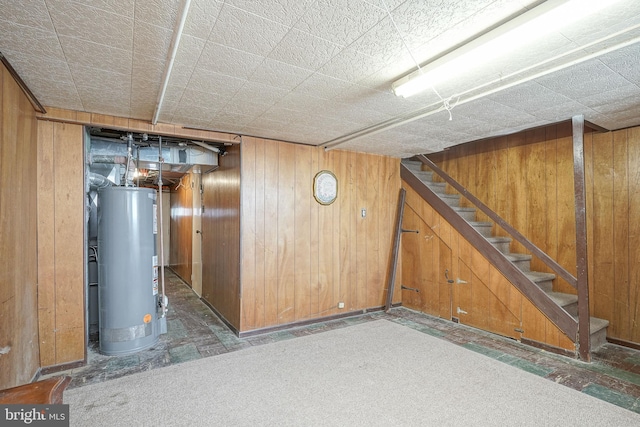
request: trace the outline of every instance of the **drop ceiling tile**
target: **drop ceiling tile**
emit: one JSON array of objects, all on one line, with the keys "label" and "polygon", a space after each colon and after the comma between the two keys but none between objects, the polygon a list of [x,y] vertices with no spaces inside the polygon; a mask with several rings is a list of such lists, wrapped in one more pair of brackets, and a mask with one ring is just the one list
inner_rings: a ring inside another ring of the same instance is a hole
[{"label": "drop ceiling tile", "polygon": [[254,82],[247,82],[233,97],[232,102],[236,102],[241,103],[245,102],[256,103],[261,103],[265,105],[273,105],[286,95],[289,91],[283,89]]},{"label": "drop ceiling tile", "polygon": [[214,27],[209,37],[209,41],[219,43],[241,50],[263,56],[268,55],[275,46],[279,43],[289,30],[289,27],[285,26],[273,21],[266,19],[229,5],[225,4],[222,9]]},{"label": "drop ceiling tile", "polygon": [[455,107],[452,111],[454,119],[459,115],[488,123],[492,125],[492,129],[496,129],[500,127],[510,127],[519,125],[536,120],[534,116],[517,109],[498,103],[487,98],[483,98],[478,100]]},{"label": "drop ceiling tile", "polygon": [[210,122],[220,108],[217,106],[212,104],[211,108],[206,108],[202,105],[193,104],[187,106],[181,105],[175,113],[172,121],[182,124],[189,125],[194,121],[199,122]]},{"label": "drop ceiling tile", "polygon": [[173,29],[176,27],[178,19],[178,14],[182,12],[181,7],[182,2],[171,0],[147,0],[143,1],[135,1],[135,20],[137,25],[141,22],[143,22],[168,29]]},{"label": "drop ceiling tile", "polygon": [[296,28],[316,36],[323,38],[339,45],[345,46],[349,45],[372,27],[385,16],[385,12],[379,8],[360,0],[318,0],[302,17],[295,25]]},{"label": "drop ceiling tile", "polygon": [[324,116],[336,114],[335,110],[337,106],[341,104],[331,100],[325,100],[294,92],[290,92],[276,102],[273,108],[277,108],[291,111],[295,111],[295,116],[299,117],[303,116],[307,116],[311,117],[319,115],[324,115]]},{"label": "drop ceiling tile", "polygon": [[197,67],[207,69],[213,72],[244,79],[248,78],[264,60],[263,56],[253,54],[217,43],[207,42],[202,49],[202,53],[197,63]]},{"label": "drop ceiling tile", "polygon": [[[515,14],[522,12],[524,6],[537,2],[534,0],[517,2],[509,0],[498,0],[489,2],[485,1],[475,3],[467,2],[467,8],[461,8],[460,13],[444,18],[453,24],[447,25],[438,18],[435,27],[437,35],[428,33],[424,36],[420,36],[425,30],[419,29],[416,37],[406,37],[407,45],[420,64],[427,62],[453,47],[471,39],[497,23]],[[429,14],[424,12],[411,19],[407,19],[406,13],[410,13],[410,8],[406,11],[408,4],[404,4],[398,8],[397,14],[402,14],[408,25],[416,25],[416,20],[429,19]]]},{"label": "drop ceiling tile", "polygon": [[392,116],[378,111],[362,109],[360,110],[356,110],[349,105],[340,103],[340,104],[331,105],[326,111],[330,111],[334,114],[352,122],[357,123],[362,127],[366,127],[386,121],[392,118]]},{"label": "drop ceiling tile", "polygon": [[246,116],[254,118],[261,115],[271,108],[271,106],[257,103],[254,103],[250,101],[245,101],[241,103],[237,102],[231,102],[224,106],[224,112],[235,115]]},{"label": "drop ceiling tile", "polygon": [[71,73],[74,81],[82,97],[88,96],[88,89],[93,92],[93,96],[99,97],[102,92],[109,92],[113,94],[118,93],[126,93],[128,97],[131,89],[131,75],[115,73],[83,66],[74,63],[71,67]]},{"label": "drop ceiling tile", "polygon": [[144,105],[133,103],[130,110],[132,112],[130,113],[132,118],[140,120],[145,120],[150,121],[153,117],[155,110],[153,106],[145,104]]},{"label": "drop ceiling tile", "polygon": [[97,99],[91,99],[89,100],[83,100],[83,104],[85,108],[85,110],[94,113],[101,114],[110,115],[118,117],[130,117],[130,109],[128,103],[118,102],[113,103],[109,103],[103,100]]},{"label": "drop ceiling tile", "polygon": [[631,84],[626,86],[615,88],[610,91],[579,99],[580,103],[600,113],[613,116],[623,116],[625,112],[633,110],[640,106],[640,87]]},{"label": "drop ceiling tile", "polygon": [[251,0],[227,0],[226,3],[256,15],[287,26],[293,26],[300,18],[308,8],[316,0],[263,0],[259,1]]},{"label": "drop ceiling tile", "polygon": [[640,62],[640,44],[637,43],[631,46],[609,53],[598,58],[602,63],[615,72],[619,74],[630,82],[640,86],[640,67],[637,66]]},{"label": "drop ceiling tile", "polygon": [[141,55],[165,60],[168,56],[173,33],[171,29],[157,26],[143,22],[136,22],[134,38],[134,53],[136,56]]},{"label": "drop ceiling tile", "polygon": [[385,14],[387,10],[392,11],[407,0],[363,0],[366,2],[374,6],[380,8]]},{"label": "drop ceiling tile", "polygon": [[359,51],[369,56],[377,57],[389,64],[398,59],[399,56],[408,56],[409,53],[404,46],[401,36],[396,29],[389,17],[383,17],[378,23],[366,32],[353,43],[353,46]]},{"label": "drop ceiling tile", "polygon": [[126,50],[131,50],[133,46],[133,18],[105,11],[79,3],[60,0],[47,0],[52,21],[59,35],[73,37]]},{"label": "drop ceiling tile", "polygon": [[449,2],[437,0],[408,0],[392,11],[392,15],[409,48],[415,48],[424,44],[467,18],[490,4],[492,0],[480,0],[467,3],[466,7],[462,7],[456,2]]},{"label": "drop ceiling tile", "polygon": [[[21,1],[4,1],[0,10],[0,21],[4,21],[11,22],[21,25],[50,32],[55,31],[46,7],[44,0],[23,0]],[[6,24],[3,22],[2,25]]]},{"label": "drop ceiling tile", "polygon": [[[195,37],[183,35],[180,42],[173,65],[169,81],[169,85],[175,86],[186,87],[197,64],[205,45],[205,41]],[[164,66],[166,67],[167,63],[165,58]]]},{"label": "drop ceiling tile", "polygon": [[359,109],[365,109],[379,111],[383,113],[396,116],[409,113],[415,110],[416,106],[412,103],[407,102],[404,98],[398,97],[394,94],[388,91],[387,92],[377,91],[358,84],[354,84],[340,95],[336,96],[335,100],[351,105]]},{"label": "drop ceiling tile", "polygon": [[231,124],[235,127],[245,126],[250,122],[256,118],[253,116],[231,113],[225,109],[216,112],[211,122],[212,124],[219,123]]},{"label": "drop ceiling tile", "polygon": [[[97,104],[102,102],[109,105],[120,105],[125,106],[128,110],[130,101],[130,86],[123,87],[123,86],[112,85],[107,82],[94,82],[93,86],[77,86],[78,94],[86,108],[88,103]],[[107,88],[110,90],[105,90],[102,88]],[[95,90],[100,88],[100,91]]]},{"label": "drop ceiling tile", "polygon": [[[70,64],[76,63],[93,68],[122,73],[130,73],[132,68],[132,51],[116,48],[109,46],[66,36],[60,36],[60,42],[67,60]],[[109,57],[109,61],[104,60]]]},{"label": "drop ceiling tile", "polygon": [[157,89],[161,85],[165,66],[165,61],[162,59],[147,57],[143,55],[138,55],[136,61],[133,65],[131,80],[132,82],[132,87],[149,88],[153,88]]},{"label": "drop ceiling tile", "polygon": [[61,60],[46,58],[39,56],[17,52],[10,50],[1,50],[2,54],[4,55],[11,65],[31,89],[31,82],[38,80],[50,83],[56,82],[68,84],[73,84],[71,74],[67,62]]},{"label": "drop ceiling tile", "polygon": [[333,78],[319,73],[315,73],[296,87],[294,91],[295,93],[321,99],[330,99],[340,95],[346,90],[352,86],[352,83]]},{"label": "drop ceiling tile", "polygon": [[[134,6],[135,0],[79,0],[83,3],[89,6],[112,13],[119,14],[128,17],[134,17]],[[51,0],[46,0],[48,4]]]},{"label": "drop ceiling tile", "polygon": [[352,46],[341,51],[336,55],[327,63],[318,70],[322,74],[342,80],[355,83],[373,74],[383,68],[386,65],[378,59],[367,55],[358,51]]},{"label": "drop ceiling tile", "polygon": [[222,74],[217,73],[201,68],[196,68],[193,73],[187,87],[190,90],[214,94],[225,97],[232,97],[246,82],[246,80],[240,79]]},{"label": "drop ceiling tile", "polygon": [[186,115],[185,111],[192,111],[197,109],[216,110],[216,111],[225,106],[228,102],[230,98],[227,96],[218,95],[207,92],[202,92],[190,89],[186,89],[174,114],[179,115],[177,114]]},{"label": "drop ceiling tile", "polygon": [[301,110],[295,110],[284,108],[279,105],[274,105],[270,109],[259,116],[260,118],[271,122],[275,122],[287,124],[292,124],[292,123],[308,125],[310,120],[312,122],[317,120],[317,116],[311,116],[303,111]]},{"label": "drop ceiling tile", "polygon": [[280,132],[284,131],[288,128],[288,124],[284,122],[272,120],[263,116],[259,116],[261,117],[256,118],[246,125],[252,128],[261,130],[261,132],[268,131],[275,131]]},{"label": "drop ceiling tile", "polygon": [[640,17],[640,3],[636,2],[628,2],[620,1],[602,9],[588,19],[580,20],[561,30],[566,37],[580,44],[584,44],[619,31],[624,30],[637,24]]},{"label": "drop ceiling tile", "polygon": [[3,51],[24,52],[29,54],[35,56],[60,60],[64,60],[65,58],[56,33],[5,21],[0,21],[0,47]]},{"label": "drop ceiling tile", "polygon": [[292,90],[306,79],[313,73],[310,70],[293,66],[282,62],[267,58],[256,70],[249,78],[250,81],[259,83],[288,90]]},{"label": "drop ceiling tile", "polygon": [[573,99],[579,99],[627,85],[630,82],[598,60],[591,60],[546,76],[535,80],[546,87]]},{"label": "drop ceiling tile", "polygon": [[211,30],[216,22],[219,13],[222,8],[223,2],[214,0],[192,0],[188,14],[184,26],[184,34],[201,38],[206,40],[209,36]]},{"label": "drop ceiling tile", "polygon": [[291,29],[271,52],[269,57],[289,64],[315,71],[320,67],[325,64],[341,50],[341,46],[303,31],[296,29]]},{"label": "drop ceiling tile", "polygon": [[30,89],[41,104],[49,106],[58,106],[58,102],[63,104],[67,107],[59,107],[62,108],[66,108],[83,109],[75,84],[70,81],[50,81],[43,79],[36,79],[27,83]]},{"label": "drop ceiling tile", "polygon": [[584,114],[584,115],[596,113],[584,105],[572,100],[562,104],[557,104],[551,105],[546,108],[537,110],[532,113],[536,118],[549,121],[550,122],[556,122],[566,120],[576,115]]},{"label": "drop ceiling tile", "polygon": [[530,81],[514,87],[492,94],[488,98],[501,104],[509,106],[516,109],[521,108],[526,105],[527,111],[533,111],[544,108],[555,104],[568,102],[570,99],[552,90],[545,87],[534,81]]}]

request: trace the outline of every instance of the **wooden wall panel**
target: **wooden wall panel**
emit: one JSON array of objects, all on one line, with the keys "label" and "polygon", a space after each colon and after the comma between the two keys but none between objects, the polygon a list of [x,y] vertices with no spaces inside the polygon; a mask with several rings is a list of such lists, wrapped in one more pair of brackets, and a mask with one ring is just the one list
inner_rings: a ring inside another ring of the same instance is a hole
[{"label": "wooden wall panel", "polygon": [[0,228],[2,235],[0,239],[0,257],[2,264],[0,271],[0,349],[4,349],[0,359],[0,389],[28,383],[33,377],[39,367],[37,292],[37,220],[36,215],[37,183],[33,175],[33,166],[37,158],[37,127],[35,113],[27,98],[4,66],[0,66],[0,183]]},{"label": "wooden wall panel", "polygon": [[628,335],[621,335],[617,338],[634,342],[640,344],[640,246],[638,242],[640,238],[640,196],[640,128],[637,127],[627,130],[628,142],[628,156],[627,160],[629,181],[628,186],[628,197],[629,215],[628,228],[629,250],[628,254],[624,254],[619,259],[620,264],[625,262],[625,255],[628,261],[628,289],[620,289],[619,291],[622,295],[621,299],[628,295],[628,305],[625,309],[628,313],[629,331]]},{"label": "wooden wall panel", "polygon": [[215,171],[204,175],[202,179],[204,188],[203,199],[205,210],[202,216],[202,250],[203,256],[202,297],[236,329],[240,328],[240,245],[241,241],[240,226],[240,146],[231,146],[224,157],[219,158],[219,168]]},{"label": "wooden wall panel", "polygon": [[[575,218],[573,186],[572,138],[570,125],[560,124],[545,128],[532,130],[506,136],[453,147],[441,158],[436,158],[443,169],[535,244],[554,258],[566,269],[574,274],[576,270],[575,249]],[[554,291],[575,293],[574,289],[559,278],[554,284]],[[532,269],[539,271],[551,271],[535,257],[532,261]],[[511,245],[511,252],[527,253],[522,245],[514,241]],[[494,235],[507,236],[505,231],[494,225]],[[485,219],[484,215],[478,214],[478,219]]]},{"label": "wooden wall panel", "polygon": [[638,243],[640,236],[640,187],[640,127],[606,133],[593,134],[588,141],[585,160],[588,166],[589,178],[587,182],[587,192],[589,260],[590,308],[592,315],[610,320],[608,336],[623,341],[640,343],[640,269],[640,251]]},{"label": "wooden wall panel", "polygon": [[[575,205],[574,201],[572,143],[570,123],[545,128],[544,136],[540,129],[494,139],[493,156],[486,156],[483,147],[490,145],[487,141],[453,147],[444,154],[433,157],[464,186],[472,188],[478,184],[470,182],[471,176],[466,171],[476,167],[475,179],[480,182],[479,174],[495,172],[496,180],[486,179],[489,192],[480,191],[483,201],[572,273],[576,273],[575,244]],[[640,165],[640,127],[615,132],[589,133],[585,136],[585,157],[587,214],[588,264],[590,295],[590,307],[592,315],[609,320],[608,337],[635,343],[640,342],[640,291],[640,247],[637,243],[640,235]],[[537,316],[536,310],[523,303],[523,322],[536,324],[525,333],[526,337],[539,340],[543,335],[548,342],[566,343],[566,337],[554,335],[555,328]],[[564,280],[556,279],[553,290],[569,293],[576,293]],[[495,162],[484,172],[478,166],[478,162]],[[533,268],[545,271],[545,267],[535,260]],[[518,245],[512,245],[512,251],[518,250]]]},{"label": "wooden wall panel", "polygon": [[[598,214],[592,216],[593,236],[593,246],[598,249],[598,253],[606,252],[609,256],[597,256],[592,260],[593,266],[590,281],[590,300],[593,306],[593,314],[598,313],[612,314],[613,288],[614,275],[613,266],[613,194],[613,133],[604,134],[594,135],[592,156],[593,172],[594,176],[592,193],[593,197],[593,212]],[[611,331],[616,328],[612,324]]]},{"label": "wooden wall panel", "polygon": [[84,232],[84,159],[83,126],[72,124],[38,121],[38,159],[37,163],[38,201],[38,296],[40,357],[42,366],[58,365],[83,360],[85,356],[85,332],[84,287],[85,275]]},{"label": "wooden wall panel", "polygon": [[[557,125],[556,144],[556,151],[557,195],[557,231],[558,253],[556,261],[576,277],[577,272],[576,249],[575,205],[574,186],[573,149],[572,131],[569,124]],[[567,293],[575,293],[576,291],[562,279],[556,279],[554,283],[554,290]]]},{"label": "wooden wall panel", "polygon": [[[245,331],[319,318],[383,305],[386,294],[386,281],[392,241],[392,233],[400,181],[398,159],[335,150],[327,152],[319,148],[253,138],[244,138],[242,146],[242,222],[243,226],[241,263],[242,273],[242,324],[240,330]],[[312,195],[313,179],[316,173],[324,169],[330,170],[339,178],[338,198],[333,204],[325,206],[317,203]],[[368,211],[365,219],[360,216],[363,208]],[[345,302],[345,308],[338,308],[338,302]],[[248,294],[245,290],[245,284],[253,289]],[[401,274],[395,282],[399,288]]]},{"label": "wooden wall panel", "polygon": [[[170,265],[174,272],[188,284],[192,286],[192,259],[193,237],[193,192],[200,190],[194,188],[193,172],[184,175],[178,185],[174,187],[170,196],[171,202],[170,233]],[[165,193],[165,197],[170,195]]]}]

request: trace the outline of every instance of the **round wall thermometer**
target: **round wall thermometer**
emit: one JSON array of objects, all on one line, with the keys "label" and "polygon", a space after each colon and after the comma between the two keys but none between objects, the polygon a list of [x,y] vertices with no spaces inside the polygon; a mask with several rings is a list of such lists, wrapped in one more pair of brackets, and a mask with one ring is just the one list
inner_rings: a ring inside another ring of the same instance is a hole
[{"label": "round wall thermometer", "polygon": [[337,197],[337,177],[330,171],[324,170],[317,173],[314,178],[314,197],[319,204],[328,205],[335,201]]}]

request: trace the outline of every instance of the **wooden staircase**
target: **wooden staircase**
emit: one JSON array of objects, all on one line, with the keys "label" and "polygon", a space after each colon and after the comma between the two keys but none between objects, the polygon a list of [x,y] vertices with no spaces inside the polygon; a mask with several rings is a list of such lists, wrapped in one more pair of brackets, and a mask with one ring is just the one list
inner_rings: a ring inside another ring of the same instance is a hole
[{"label": "wooden staircase", "polygon": [[[403,160],[402,162],[414,175],[475,229],[533,282],[539,287],[559,306],[576,319],[578,315],[578,295],[563,293],[553,291],[553,282],[556,278],[555,274],[543,272],[531,271],[531,262],[532,256],[528,254],[511,253],[510,248],[512,239],[508,237],[495,236],[492,234],[493,222],[476,221],[476,209],[472,207],[460,207],[460,195],[447,193],[447,184],[443,182],[433,182],[433,172],[422,170],[422,162]],[[590,317],[590,349],[594,350],[606,343],[606,330],[609,324],[608,320]]]}]

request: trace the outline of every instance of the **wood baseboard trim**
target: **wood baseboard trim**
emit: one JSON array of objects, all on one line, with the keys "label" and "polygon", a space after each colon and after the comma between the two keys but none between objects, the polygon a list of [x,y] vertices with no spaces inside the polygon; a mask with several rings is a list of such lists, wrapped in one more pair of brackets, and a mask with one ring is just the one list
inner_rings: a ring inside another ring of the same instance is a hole
[{"label": "wood baseboard trim", "polygon": [[200,298],[200,299],[206,306],[210,308],[217,317],[237,336],[240,336],[239,333],[238,329],[229,322],[216,308],[205,299],[201,297]]},{"label": "wood baseboard trim", "polygon": [[550,344],[543,343],[525,338],[521,338],[521,343],[553,353],[572,358],[577,359],[578,357],[577,352],[549,345]]},{"label": "wood baseboard trim", "polygon": [[631,348],[636,350],[640,350],[640,343],[637,343],[619,339],[611,338],[607,337],[607,342],[611,343],[612,344],[619,345],[625,347]]},{"label": "wood baseboard trim", "polygon": [[40,375],[47,375],[58,372],[76,368],[87,365],[85,360],[78,361],[67,363],[62,364],[43,367],[40,370]]},{"label": "wood baseboard trim", "polygon": [[[298,327],[306,326],[314,324],[356,316],[372,312],[383,311],[385,306],[381,306],[379,307],[375,307],[343,313],[317,318],[292,322],[280,325],[276,325],[263,328],[240,332],[238,336],[242,338],[265,334]],[[401,305],[400,303],[392,304],[392,307],[396,307]]]}]

